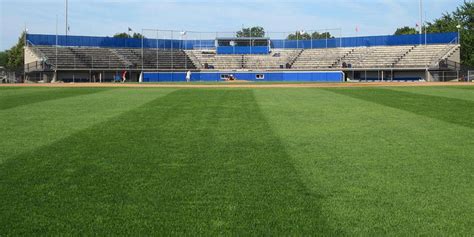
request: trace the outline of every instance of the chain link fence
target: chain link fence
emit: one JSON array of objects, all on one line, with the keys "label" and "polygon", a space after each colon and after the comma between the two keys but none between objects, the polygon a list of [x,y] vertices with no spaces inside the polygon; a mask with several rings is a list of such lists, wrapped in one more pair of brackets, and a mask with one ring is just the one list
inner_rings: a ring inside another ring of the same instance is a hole
[{"label": "chain link fence", "polygon": [[471,70],[467,72],[467,76],[466,81],[469,82],[474,82],[474,70]]}]

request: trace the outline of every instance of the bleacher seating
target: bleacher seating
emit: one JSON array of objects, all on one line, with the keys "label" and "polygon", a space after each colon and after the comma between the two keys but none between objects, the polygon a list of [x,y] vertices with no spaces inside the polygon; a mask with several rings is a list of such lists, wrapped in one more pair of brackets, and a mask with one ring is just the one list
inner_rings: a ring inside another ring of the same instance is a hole
[{"label": "bleacher seating", "polygon": [[195,58],[199,63],[199,68],[205,68],[205,65],[209,65],[214,67],[216,69],[279,69],[283,65],[284,67],[287,63],[291,63],[294,61],[301,51],[302,50],[282,49],[274,49],[270,54],[266,55],[242,55],[238,54],[234,55],[222,55],[216,54],[216,52],[212,50],[191,50],[187,51],[191,58]]},{"label": "bleacher seating", "polygon": [[435,45],[387,46],[343,48],[311,49],[273,49],[269,55],[218,55],[215,50],[193,50],[147,49],[133,48],[108,48],[86,47],[68,47],[32,46],[32,51],[40,58],[45,59],[47,64],[64,69],[120,69],[124,68],[143,69],[219,69],[223,70],[248,69],[261,69],[268,70],[285,68],[290,65],[291,69],[300,70],[339,69],[346,67],[370,69],[389,68],[422,68],[429,67],[454,54],[461,46],[450,44]]},{"label": "bleacher seating", "polygon": [[45,58],[47,63],[58,68],[69,69],[111,69],[134,68],[141,69],[143,64],[143,69],[194,69],[195,67],[193,63],[188,57],[184,51],[180,50],[144,49],[142,55],[142,49],[122,48],[107,48],[85,47],[62,47],[40,46],[34,46],[34,52],[39,52],[41,58]]},{"label": "bleacher seating", "polygon": [[329,48],[327,49],[305,49],[297,59],[292,68],[297,69],[304,69],[325,68],[331,68],[339,59],[343,57],[349,53],[354,49],[350,48]]},{"label": "bleacher seating", "polygon": [[415,46],[392,46],[390,47],[362,47],[354,48],[352,52],[341,59],[337,64],[340,68],[344,62],[347,65],[352,65],[352,68],[389,68],[393,66],[399,59],[411,51]]},{"label": "bleacher seating", "polygon": [[409,68],[418,67],[429,67],[434,62],[439,61],[448,57],[453,53],[461,47],[458,45],[420,45],[414,47],[413,50],[404,57],[399,60],[394,66],[397,67]]},{"label": "bleacher seating", "polygon": [[367,47],[345,48],[313,49],[305,49],[293,65],[293,69],[314,69],[337,68],[342,68],[346,67],[371,69],[388,68],[407,68],[405,67],[420,68],[428,67],[432,64],[452,55],[461,46],[451,45],[439,45],[389,46]]}]

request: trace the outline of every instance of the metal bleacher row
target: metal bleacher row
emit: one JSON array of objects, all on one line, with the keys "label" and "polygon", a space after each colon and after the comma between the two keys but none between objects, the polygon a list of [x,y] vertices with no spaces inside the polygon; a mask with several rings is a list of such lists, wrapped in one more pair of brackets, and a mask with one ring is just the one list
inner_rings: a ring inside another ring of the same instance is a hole
[{"label": "metal bleacher row", "polygon": [[195,65],[199,68],[205,68],[205,65],[215,69],[276,69],[284,67],[289,64],[292,69],[308,70],[317,69],[343,68],[347,67],[356,68],[426,68],[437,62],[450,56],[459,49],[459,45],[422,45],[400,46],[384,46],[370,47],[307,49],[275,49],[268,55],[219,55],[211,50],[191,50],[186,52],[194,59]]},{"label": "metal bleacher row", "polygon": [[187,51],[188,55],[196,61],[195,63],[198,68],[204,68],[208,65],[216,69],[279,69],[286,64],[294,61],[298,57],[302,50],[273,49],[270,55],[234,55],[226,54],[222,55],[216,54],[216,52],[212,50],[191,50]]},{"label": "metal bleacher row", "polygon": [[49,64],[61,69],[105,69],[140,68],[151,69],[195,69],[196,67],[188,57],[185,52],[181,50],[149,49],[143,49],[129,48],[108,48],[86,47],[62,47],[40,46],[34,46],[34,51]]},{"label": "metal bleacher row", "polygon": [[308,70],[353,67],[351,68],[423,68],[428,67],[450,56],[460,49],[460,45],[450,44],[434,44],[430,45],[388,46],[364,47],[355,47],[307,49],[272,49],[269,55],[218,55],[215,50],[180,50],[158,49],[120,48],[72,47],[33,46],[33,51],[50,65],[60,68],[75,69],[89,68],[94,69],[104,68],[117,69],[122,68],[169,69],[276,69],[289,68],[299,70]]}]

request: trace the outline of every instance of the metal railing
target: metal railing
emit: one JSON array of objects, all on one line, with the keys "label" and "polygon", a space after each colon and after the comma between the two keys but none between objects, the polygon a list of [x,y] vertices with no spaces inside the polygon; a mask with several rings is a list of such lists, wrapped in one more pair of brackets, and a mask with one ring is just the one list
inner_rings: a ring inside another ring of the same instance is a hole
[{"label": "metal railing", "polygon": [[35,62],[29,63],[24,65],[24,68],[25,72],[45,71],[48,71],[53,70],[53,67],[49,64],[44,61],[37,61]]},{"label": "metal railing", "polygon": [[452,46],[457,45],[458,40],[459,39],[455,38],[442,49],[437,52],[430,60],[431,63],[427,66],[430,68],[434,68],[438,67],[439,63],[441,60],[442,59],[453,50],[456,49]]}]

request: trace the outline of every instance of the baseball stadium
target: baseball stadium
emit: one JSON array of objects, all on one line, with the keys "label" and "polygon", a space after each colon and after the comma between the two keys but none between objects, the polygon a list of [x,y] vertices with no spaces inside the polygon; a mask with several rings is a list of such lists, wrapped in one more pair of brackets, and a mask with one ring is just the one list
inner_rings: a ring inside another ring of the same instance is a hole
[{"label": "baseball stadium", "polygon": [[[251,31],[249,37],[236,37],[237,33],[218,33],[178,31],[142,30],[142,35],[155,35],[155,38],[130,39],[121,39],[104,37],[26,34],[25,71],[30,78],[47,82],[108,82],[125,79],[130,82],[186,82],[186,72],[191,71],[190,81],[208,81],[217,82],[230,80],[284,82],[335,82],[358,81],[448,81],[458,78],[460,69],[460,46],[457,32],[420,35],[378,36],[299,40],[273,39],[269,36],[279,34],[270,32],[264,37],[253,37]],[[201,38],[213,33],[215,38]],[[299,31],[296,35],[303,35],[307,31]],[[315,31],[308,31],[312,36]],[[181,39],[173,39],[174,35]]]},{"label": "baseball stadium", "polygon": [[[55,6],[47,1],[25,3],[7,0],[1,3],[2,48],[18,39],[8,36],[11,29],[21,34],[15,46],[0,53],[0,236],[368,236],[473,236],[474,229],[474,2],[462,0],[424,2],[362,1],[296,1],[292,3],[275,1],[237,2],[141,1],[123,2],[65,1],[64,32],[60,33],[58,15],[54,26],[54,14],[63,10],[63,0]],[[375,30],[366,35],[359,25],[349,31],[346,27],[308,28],[318,23],[313,12],[334,20],[328,25],[337,25],[337,19],[324,13],[324,8],[335,16],[342,10],[348,21],[366,20]],[[313,19],[306,31],[291,23],[292,16],[284,15],[288,7],[309,15],[300,19]],[[107,36],[92,29],[109,30],[115,23],[140,25],[125,28],[128,32]],[[244,16],[261,26],[235,28],[231,21]],[[418,9],[421,17],[416,27],[395,28],[406,22],[397,13],[418,20]],[[260,2],[273,11],[272,15],[251,14],[251,9],[259,9]],[[14,21],[20,18],[33,23],[28,27]],[[129,11],[131,17],[120,18],[114,14]],[[375,6],[385,6],[386,12],[371,11]],[[156,23],[146,11],[159,15]],[[112,13],[95,17],[95,11]],[[72,33],[81,23],[86,26]]]}]

